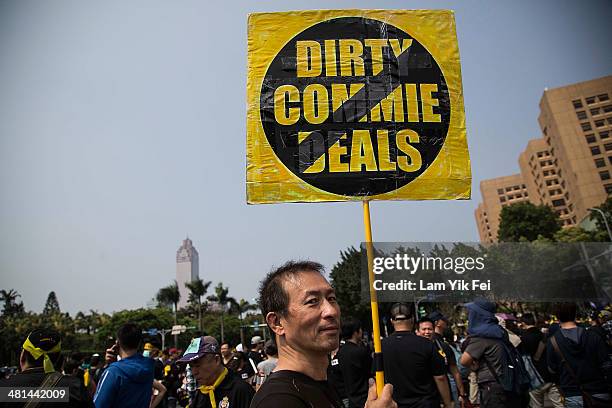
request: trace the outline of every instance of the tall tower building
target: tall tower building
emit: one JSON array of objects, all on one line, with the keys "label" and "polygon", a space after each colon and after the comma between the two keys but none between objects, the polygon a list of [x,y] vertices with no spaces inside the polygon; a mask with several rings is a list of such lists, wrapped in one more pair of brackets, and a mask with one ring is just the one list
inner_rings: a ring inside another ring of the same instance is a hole
[{"label": "tall tower building", "polygon": [[178,304],[179,309],[188,305],[189,291],[184,284],[199,279],[199,255],[191,240],[187,237],[177,251],[176,256],[177,267],[176,268],[176,279],[180,294],[180,300]]},{"label": "tall tower building", "polygon": [[612,76],[600,78],[544,91],[540,104],[539,124],[542,132],[541,138],[531,140],[519,157],[520,174],[481,181],[481,192],[483,201],[474,213],[482,242],[496,242],[501,207],[515,202],[527,200],[537,205],[543,204],[552,208],[560,217],[563,227],[575,226],[589,215],[589,208],[602,204],[612,192]]}]

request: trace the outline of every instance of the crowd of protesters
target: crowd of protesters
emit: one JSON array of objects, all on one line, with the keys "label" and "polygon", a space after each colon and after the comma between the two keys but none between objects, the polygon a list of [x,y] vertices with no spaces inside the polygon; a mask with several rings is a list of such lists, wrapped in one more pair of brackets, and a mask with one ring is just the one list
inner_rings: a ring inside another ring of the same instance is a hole
[{"label": "crowd of protesters", "polygon": [[[69,402],[41,402],[38,406],[87,407],[128,407],[195,408],[210,407],[233,408],[290,406],[351,408],[360,407],[445,407],[612,407],[612,312],[609,306],[595,311],[588,322],[576,323],[576,303],[558,304],[553,316],[537,316],[533,313],[518,315],[497,312],[495,303],[479,297],[467,305],[467,323],[454,321],[435,310],[425,317],[417,318],[413,303],[396,303],[391,307],[389,318],[394,330],[382,340],[382,359],[377,357],[360,321],[349,316],[341,318],[332,288],[320,274],[322,268],[318,263],[287,263],[270,274],[262,284],[260,295],[268,298],[261,305],[273,337],[267,342],[255,335],[249,345],[221,343],[211,336],[196,336],[184,352],[173,348],[162,350],[153,342],[143,342],[142,329],[133,323],[124,324],[118,331],[115,342],[104,353],[89,355],[74,353],[68,356],[62,355],[60,334],[50,329],[35,329],[25,340],[21,351],[19,372],[5,372],[0,380],[0,389],[23,387],[45,388],[62,387],[68,390]],[[378,398],[372,384],[376,367],[384,367],[385,383],[390,384]],[[0,402],[8,407],[26,406],[24,401]]]}]

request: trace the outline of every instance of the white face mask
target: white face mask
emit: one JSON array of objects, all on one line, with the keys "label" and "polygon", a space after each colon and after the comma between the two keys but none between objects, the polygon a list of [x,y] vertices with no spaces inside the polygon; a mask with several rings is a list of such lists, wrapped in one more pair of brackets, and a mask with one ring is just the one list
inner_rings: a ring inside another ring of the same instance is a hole
[{"label": "white face mask", "polygon": [[150,350],[144,350],[143,352],[143,356],[146,357],[150,357]]}]

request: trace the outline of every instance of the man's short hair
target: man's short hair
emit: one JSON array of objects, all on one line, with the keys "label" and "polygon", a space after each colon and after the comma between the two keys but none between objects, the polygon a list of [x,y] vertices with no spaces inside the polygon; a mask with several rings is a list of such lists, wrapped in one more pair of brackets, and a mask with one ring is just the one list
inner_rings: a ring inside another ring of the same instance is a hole
[{"label": "man's short hair", "polygon": [[126,350],[134,350],[138,348],[142,339],[142,331],[140,327],[133,323],[126,323],[119,328],[117,332],[117,338],[121,347]]},{"label": "man's short hair", "polygon": [[561,323],[575,321],[576,317],[577,307],[575,303],[566,302],[568,303],[561,303],[557,305],[556,310],[556,314],[558,318]]},{"label": "man's short hair", "polygon": [[533,314],[531,313],[526,313],[521,316],[521,322],[527,325],[531,326],[535,326],[535,318]]},{"label": "man's short hair", "polygon": [[[61,342],[61,336],[57,331],[47,328],[40,328],[32,331],[27,337],[35,348],[39,348],[44,351],[48,351],[57,346],[57,344]],[[44,356],[42,355],[37,359],[34,358],[31,353],[24,349],[25,360],[30,367],[43,367],[44,360]],[[61,365],[61,352],[55,353],[48,353],[49,358],[56,369],[59,369]]]},{"label": "man's short hair", "polygon": [[421,327],[421,324],[424,323],[431,323],[433,328],[434,324],[434,321],[428,317],[424,317],[420,319],[417,324],[417,327],[420,331]]},{"label": "man's short hair", "polygon": [[427,316],[432,322],[435,325],[438,321],[442,320],[448,323],[448,319],[439,311],[435,310],[437,311],[434,311]]},{"label": "man's short hair", "polygon": [[409,305],[405,303],[396,303],[391,306],[390,313],[391,319],[397,321],[402,320],[406,320],[410,319],[414,316],[413,312],[413,308]]},{"label": "man's short hair", "polygon": [[344,340],[351,338],[355,332],[359,331],[362,327],[361,322],[357,319],[353,317],[342,318],[341,327],[341,338]]},{"label": "man's short hair", "polygon": [[293,276],[301,272],[310,271],[317,272],[323,275],[324,269],[323,265],[310,261],[289,261],[280,267],[272,271],[261,281],[259,289],[259,305],[264,318],[271,312],[275,312],[282,316],[287,316],[289,300],[288,295],[283,286],[283,280],[288,277]]}]

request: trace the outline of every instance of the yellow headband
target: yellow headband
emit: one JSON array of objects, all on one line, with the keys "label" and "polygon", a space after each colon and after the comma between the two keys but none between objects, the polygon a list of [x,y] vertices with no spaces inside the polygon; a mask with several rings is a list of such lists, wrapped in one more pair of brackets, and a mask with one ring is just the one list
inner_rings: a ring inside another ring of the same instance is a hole
[{"label": "yellow headband", "polygon": [[50,350],[46,351],[34,346],[28,337],[22,346],[24,350],[28,351],[36,360],[44,355],[44,360],[43,365],[45,373],[50,373],[56,371],[47,353],[59,353],[61,350],[61,341]]}]

